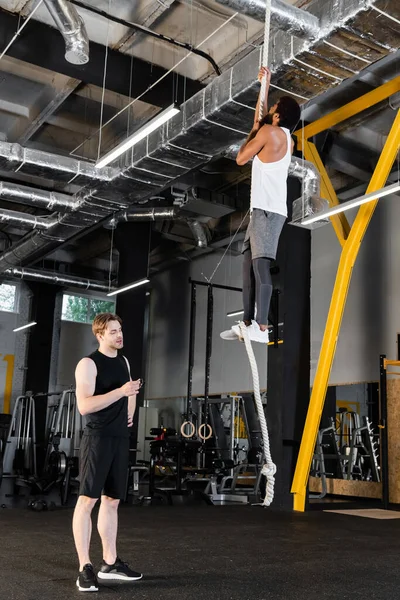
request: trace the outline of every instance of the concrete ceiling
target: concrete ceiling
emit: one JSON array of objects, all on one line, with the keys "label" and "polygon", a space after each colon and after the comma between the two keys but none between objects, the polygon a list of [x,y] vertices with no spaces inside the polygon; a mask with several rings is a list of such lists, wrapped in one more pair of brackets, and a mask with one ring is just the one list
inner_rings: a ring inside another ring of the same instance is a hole
[{"label": "concrete ceiling", "polygon": [[[123,137],[139,127],[174,99],[184,102],[216,77],[215,70],[206,59],[192,54],[167,77],[104,128],[99,140],[99,126],[113,117],[183,58],[189,52],[150,37],[84,9],[76,8],[84,21],[91,43],[90,68],[76,68],[64,61],[63,41],[43,3],[29,24],[0,61],[0,140],[54,153],[94,161]],[[243,15],[238,15],[227,23],[233,12],[210,0],[86,0],[86,4],[128,21],[143,25],[157,32],[196,46],[209,36],[201,49],[211,55],[222,73],[262,43],[263,24]],[[384,102],[372,113],[334,130],[320,148],[336,188],[347,198],[353,188],[366,185],[393,119],[393,109]],[[349,97],[356,97],[400,74],[400,59],[398,51],[372,64],[340,85],[312,99],[305,108],[304,117],[310,121],[345,103]],[[241,206],[248,191],[248,169],[238,169],[231,160],[219,159],[183,178],[187,182],[230,195],[234,201],[230,212]],[[92,236],[86,255],[79,240],[50,255],[52,260],[78,265],[84,263],[95,272],[106,271],[109,252],[109,231],[103,230],[96,236]],[[17,28],[20,17],[28,16],[38,0],[0,0],[0,48],[0,52]],[[158,226],[169,246],[172,239],[186,251],[194,241],[181,225]],[[57,189],[61,184],[34,176],[0,171],[0,178],[17,180],[44,188]],[[25,231],[13,226],[2,225],[1,230],[12,240],[18,240]],[[77,189],[73,184],[61,186],[64,192],[74,193]],[[155,199],[154,204],[171,202],[171,197],[164,194],[165,200]],[[303,8],[311,2],[287,0]],[[197,213],[199,220],[207,221],[213,216]],[[10,208],[10,203],[1,202],[0,207]],[[36,209],[24,208],[32,213]]]}]

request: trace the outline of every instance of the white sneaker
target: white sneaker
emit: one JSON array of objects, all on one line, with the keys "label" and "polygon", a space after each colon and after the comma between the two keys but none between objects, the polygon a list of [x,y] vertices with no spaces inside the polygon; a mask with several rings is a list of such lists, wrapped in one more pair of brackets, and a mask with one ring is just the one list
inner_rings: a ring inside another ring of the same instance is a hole
[{"label": "white sneaker", "polygon": [[225,340],[230,341],[237,341],[238,339],[242,341],[243,339],[240,330],[239,325],[233,325],[230,330],[226,330],[220,333],[220,337]]},{"label": "white sneaker", "polygon": [[268,330],[262,331],[256,321],[252,320],[252,321],[251,325],[247,328],[249,339],[252,341],[261,343],[266,344],[268,344],[269,340]]}]

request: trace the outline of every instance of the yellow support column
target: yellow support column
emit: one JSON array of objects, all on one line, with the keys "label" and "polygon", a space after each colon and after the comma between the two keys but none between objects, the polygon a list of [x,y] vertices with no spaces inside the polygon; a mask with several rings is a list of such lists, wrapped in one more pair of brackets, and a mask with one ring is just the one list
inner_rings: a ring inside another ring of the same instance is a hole
[{"label": "yellow support column", "polygon": [[[322,413],[330,374],[335,352],[353,267],[363,238],[376,206],[377,200],[361,206],[342,250],[329,310],[308,411],[291,491],[294,495],[294,510],[305,511],[306,492],[310,469]],[[393,164],[400,145],[400,111],[398,111],[366,193],[376,191],[384,186]]]},{"label": "yellow support column", "polygon": [[[317,149],[313,143],[305,141],[303,145],[303,151],[305,159],[312,162],[317,168],[321,177],[321,196],[329,201],[330,206],[335,206],[339,204],[339,202],[336,194]],[[348,237],[350,231],[350,227],[347,219],[344,213],[340,213],[337,215],[333,215],[330,219],[335,232],[342,247],[343,247]]]}]

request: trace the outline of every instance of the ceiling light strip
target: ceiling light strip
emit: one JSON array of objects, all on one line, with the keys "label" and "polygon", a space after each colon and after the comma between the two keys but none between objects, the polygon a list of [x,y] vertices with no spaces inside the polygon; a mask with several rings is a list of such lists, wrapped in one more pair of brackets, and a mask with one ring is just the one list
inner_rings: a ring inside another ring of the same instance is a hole
[{"label": "ceiling light strip", "polygon": [[32,321],[27,324],[13,329],[13,332],[18,332],[36,325],[38,323],[34,321]]},{"label": "ceiling light strip", "polygon": [[143,279],[124,286],[106,294],[108,297],[116,295],[124,292],[139,286],[149,283],[150,280],[147,277]]},{"label": "ceiling light strip", "polygon": [[151,133],[160,127],[174,116],[180,112],[179,108],[174,104],[160,113],[148,123],[130,136],[123,142],[121,143],[115,148],[109,152],[96,163],[96,168],[101,168],[107,165],[116,159],[146,137]]}]

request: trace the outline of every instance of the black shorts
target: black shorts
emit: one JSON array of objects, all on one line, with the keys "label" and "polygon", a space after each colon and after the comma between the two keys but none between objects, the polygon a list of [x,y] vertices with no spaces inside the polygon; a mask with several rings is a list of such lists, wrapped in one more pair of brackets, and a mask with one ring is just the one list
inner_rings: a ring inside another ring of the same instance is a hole
[{"label": "black shorts", "polygon": [[119,499],[125,498],[127,482],[129,459],[129,438],[117,437],[104,437],[93,435],[83,435],[81,443],[79,464],[80,474],[80,483],[79,494],[93,498],[98,498],[103,494],[112,498]]}]

